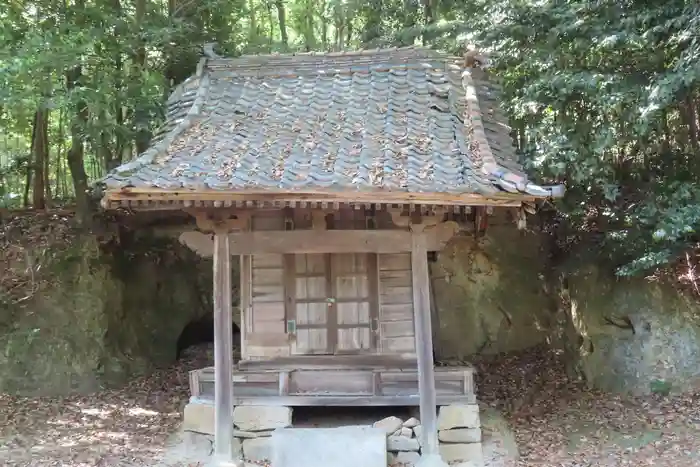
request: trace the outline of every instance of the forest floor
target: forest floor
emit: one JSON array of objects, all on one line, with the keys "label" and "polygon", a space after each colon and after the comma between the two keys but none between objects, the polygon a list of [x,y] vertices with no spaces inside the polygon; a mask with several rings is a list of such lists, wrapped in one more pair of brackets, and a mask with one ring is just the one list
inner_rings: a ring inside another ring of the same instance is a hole
[{"label": "forest floor", "polygon": [[[551,352],[537,349],[524,353],[480,361],[476,364],[482,377],[477,380],[481,402],[501,411],[512,426],[521,454],[518,467],[644,466],[669,467],[700,466],[700,393],[674,397],[624,398],[588,391],[580,384],[567,381],[561,358]],[[210,352],[195,351],[172,367],[145,378],[137,380],[120,390],[106,391],[90,396],[49,399],[14,398],[0,395],[0,466],[60,466],[64,467],[125,466],[193,467],[197,464],[163,462],[166,444],[179,427],[183,407],[188,398],[187,371],[205,365]]]}]

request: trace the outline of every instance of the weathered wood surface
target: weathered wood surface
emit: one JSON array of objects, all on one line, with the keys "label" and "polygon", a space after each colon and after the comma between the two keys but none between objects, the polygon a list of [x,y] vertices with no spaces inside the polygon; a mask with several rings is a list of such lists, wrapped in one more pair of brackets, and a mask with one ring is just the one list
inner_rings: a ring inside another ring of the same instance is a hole
[{"label": "weathered wood surface", "polygon": [[415,354],[411,265],[410,254],[346,254],[279,255],[275,254],[243,256],[250,259],[250,266],[245,259],[241,264],[241,301],[245,310],[244,359],[266,359],[289,355],[315,355],[365,352],[384,354]]},{"label": "weathered wood surface", "polygon": [[228,250],[229,246],[225,233],[216,233],[214,237],[213,287],[214,301],[214,318],[215,402],[215,431],[214,454],[217,460],[224,462],[233,462],[233,413],[234,405],[233,382],[233,346],[231,329],[232,325],[231,280],[231,256]]},{"label": "weathered wood surface", "polygon": [[[407,368],[379,368],[363,369],[349,366],[344,369],[330,369],[312,368],[292,369],[286,364],[278,364],[276,368],[253,368],[235,371],[233,377],[236,388],[236,404],[251,404],[255,401],[261,405],[275,405],[283,403],[293,405],[419,405],[418,373],[414,366],[412,370]],[[435,381],[437,404],[457,402],[474,402],[473,368],[469,367],[449,367],[435,370]],[[199,397],[210,399],[213,395],[214,376],[211,367],[192,371],[192,380],[196,382]],[[319,357],[305,357],[313,360]]]},{"label": "weathered wood surface", "polygon": [[376,206],[402,204],[406,204],[410,207],[416,204],[435,205],[455,205],[519,207],[524,202],[536,202],[536,197],[503,193],[493,197],[472,194],[418,193],[392,192],[362,192],[342,193],[330,191],[326,192],[293,193],[287,192],[253,191],[249,192],[241,191],[231,192],[221,191],[195,192],[188,190],[163,190],[155,188],[131,188],[106,191],[102,201],[103,206],[114,202],[135,208],[147,209],[151,204],[166,203],[169,209],[178,209],[182,206],[189,207],[210,207],[223,208],[248,205],[257,207],[290,205],[304,207],[313,204],[332,206],[336,203],[367,204]]},{"label": "weathered wood surface", "polygon": [[[410,232],[399,230],[297,230],[291,231],[277,230],[259,231],[252,232],[236,232],[229,235],[231,255],[309,253],[395,253],[410,252],[411,238]],[[449,240],[456,233],[457,227],[455,223],[447,222],[438,225],[426,232],[427,243],[426,247],[428,251],[441,251]],[[213,253],[212,235],[206,233],[191,231],[180,234],[179,240],[201,256],[210,258]]]},{"label": "weathered wood surface", "polygon": [[346,370],[350,369],[373,370],[384,370],[393,369],[415,371],[417,363],[415,357],[405,357],[394,355],[343,355],[297,356],[277,358],[263,361],[240,361],[237,368],[243,371],[260,371],[264,370],[285,371],[298,369],[319,370]]},{"label": "weathered wood surface", "polygon": [[415,332],[416,351],[418,363],[418,383],[420,398],[420,419],[423,427],[422,438],[422,456],[438,456],[437,411],[436,407],[437,403],[436,382],[434,374],[432,332],[431,328],[429,274],[427,258],[427,243],[423,226],[413,226],[412,239],[412,250],[411,254]]},{"label": "weathered wood surface", "polygon": [[378,255],[379,279],[379,325],[380,351],[384,354],[415,354],[413,303],[411,261],[410,253],[401,253],[399,254],[386,254]]}]

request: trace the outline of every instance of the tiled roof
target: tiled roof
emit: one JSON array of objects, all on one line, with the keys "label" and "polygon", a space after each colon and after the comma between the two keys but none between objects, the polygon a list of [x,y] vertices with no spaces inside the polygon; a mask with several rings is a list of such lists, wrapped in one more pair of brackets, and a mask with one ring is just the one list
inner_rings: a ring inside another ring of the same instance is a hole
[{"label": "tiled roof", "polygon": [[327,54],[275,55],[222,59],[202,59],[197,74],[178,87],[168,102],[167,119],[150,148],[138,158],[115,169],[101,181],[106,190],[117,190],[129,187],[167,190],[285,192],[382,192],[474,194],[493,196],[507,192],[539,197],[552,196],[551,189],[530,184],[517,162],[505,115],[498,109],[495,85],[488,82],[482,70],[462,68],[454,59],[428,49],[407,48]]}]

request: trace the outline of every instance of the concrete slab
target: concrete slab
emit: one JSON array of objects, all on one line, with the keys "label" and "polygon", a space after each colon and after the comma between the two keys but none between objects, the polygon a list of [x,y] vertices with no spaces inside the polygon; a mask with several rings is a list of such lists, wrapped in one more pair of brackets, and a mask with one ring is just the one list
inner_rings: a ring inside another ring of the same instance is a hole
[{"label": "concrete slab", "polygon": [[386,433],[383,429],[363,426],[347,426],[335,428],[288,428],[275,430],[272,435],[272,467],[387,467],[387,448]]}]

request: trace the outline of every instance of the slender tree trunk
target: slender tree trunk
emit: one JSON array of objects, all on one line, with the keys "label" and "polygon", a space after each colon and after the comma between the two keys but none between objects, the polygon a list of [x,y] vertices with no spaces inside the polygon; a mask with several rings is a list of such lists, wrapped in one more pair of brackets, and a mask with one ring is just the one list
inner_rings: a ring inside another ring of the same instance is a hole
[{"label": "slender tree trunk", "polygon": [[249,21],[248,41],[254,45],[257,45],[258,40],[258,33],[257,18],[255,8],[255,4],[253,0],[249,0],[248,3]]},{"label": "slender tree trunk", "polygon": [[288,49],[288,35],[286,21],[286,11],[284,3],[284,0],[275,0],[281,37],[282,43],[285,49]]},{"label": "slender tree trunk", "polygon": [[[436,19],[435,16],[434,6],[433,4],[434,0],[423,0],[424,4],[424,8],[425,24],[427,29],[434,25]],[[422,40],[424,45],[428,45],[432,34],[428,30],[424,31]]]},{"label": "slender tree trunk", "polygon": [[689,95],[686,99],[685,105],[686,109],[687,120],[689,139],[691,146],[694,151],[700,149],[698,129],[698,115],[692,95]]},{"label": "slender tree trunk", "polygon": [[321,29],[321,38],[323,50],[328,50],[328,19],[326,15],[327,4],[326,0],[321,0],[319,9],[320,13]]},{"label": "slender tree trunk", "polygon": [[45,188],[44,196],[45,208],[50,208],[52,203],[52,199],[50,179],[50,158],[51,154],[49,142],[48,129],[49,119],[50,115],[47,111],[46,128],[46,138],[45,142],[46,144],[43,173],[44,177],[44,190]]},{"label": "slender tree trunk", "polygon": [[65,185],[64,187],[65,179],[62,170],[62,165],[64,150],[64,135],[63,120],[64,114],[62,109],[59,110],[58,131],[57,153],[56,162],[55,178],[56,180],[56,189],[55,191],[57,199],[61,200],[65,198]]},{"label": "slender tree trunk", "polygon": [[23,196],[23,207],[28,209],[29,205],[29,197],[30,189],[32,185],[33,170],[34,162],[34,142],[36,138],[37,124],[37,117],[36,113],[35,113],[32,125],[32,133],[30,142],[29,155],[27,162],[25,181]]},{"label": "slender tree trunk", "polygon": [[[81,221],[87,220],[89,212],[89,207],[87,189],[88,191],[88,179],[84,164],[84,145],[82,133],[82,128],[87,124],[88,116],[88,109],[87,104],[81,100],[76,104],[75,113],[71,126],[71,146],[67,153],[67,157],[68,167],[72,177],[78,216]],[[75,88],[82,76],[82,71],[79,66],[66,73],[66,87],[69,93]]]},{"label": "slender tree trunk", "polygon": [[[132,57],[132,78],[133,82],[141,82],[141,76],[145,69],[146,65],[146,52],[144,43],[143,32],[143,23],[145,18],[146,8],[146,0],[136,0],[135,13],[135,25],[138,36],[138,45]],[[136,128],[136,133],[135,144],[137,153],[140,154],[146,151],[149,145],[151,137],[149,127],[148,115],[142,103],[138,102],[135,107],[134,120]],[[116,164],[121,163],[122,152],[122,148],[118,147],[116,154]]]},{"label": "slender tree trunk", "polygon": [[32,192],[32,206],[36,209],[46,209],[46,189],[45,185],[46,179],[46,164],[48,157],[48,124],[49,112],[47,108],[40,108],[35,114],[32,144],[33,166],[34,171]]}]

